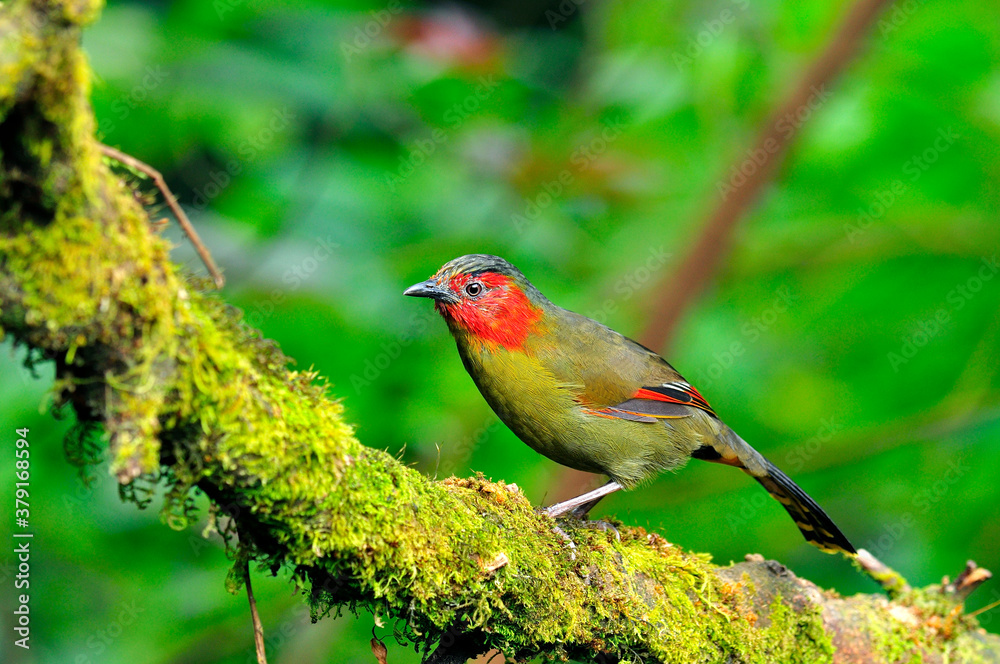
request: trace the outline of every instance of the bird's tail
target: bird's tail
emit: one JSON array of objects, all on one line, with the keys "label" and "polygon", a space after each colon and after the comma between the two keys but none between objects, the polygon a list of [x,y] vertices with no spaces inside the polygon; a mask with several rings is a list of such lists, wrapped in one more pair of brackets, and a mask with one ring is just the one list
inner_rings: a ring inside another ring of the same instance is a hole
[{"label": "bird's tail", "polygon": [[855,555],[857,551],[821,507],[792,480],[730,429],[727,427],[721,439],[723,449],[717,458],[701,455],[695,457],[739,467],[759,482],[771,496],[781,503],[792,518],[807,541],[827,553],[842,552],[849,555]]},{"label": "bird's tail", "polygon": [[842,552],[853,556],[857,552],[850,542],[821,507],[792,480],[768,460],[764,458],[766,474],[758,475],[748,471],[768,492],[771,496],[781,503],[792,518],[807,541],[828,553]]}]

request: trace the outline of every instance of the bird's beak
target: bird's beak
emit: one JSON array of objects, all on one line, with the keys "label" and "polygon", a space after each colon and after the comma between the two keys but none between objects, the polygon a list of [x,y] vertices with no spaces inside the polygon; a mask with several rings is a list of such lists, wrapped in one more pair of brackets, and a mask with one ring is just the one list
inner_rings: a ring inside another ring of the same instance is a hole
[{"label": "bird's beak", "polygon": [[450,289],[440,286],[437,281],[433,279],[429,280],[415,284],[405,290],[403,294],[407,296],[420,297],[427,297],[448,304],[455,304],[460,300]]}]

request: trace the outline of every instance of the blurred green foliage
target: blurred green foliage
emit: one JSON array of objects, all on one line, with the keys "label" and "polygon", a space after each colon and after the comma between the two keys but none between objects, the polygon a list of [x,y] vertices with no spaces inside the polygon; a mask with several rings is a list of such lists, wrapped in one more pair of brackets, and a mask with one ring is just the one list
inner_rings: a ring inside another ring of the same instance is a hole
[{"label": "blurred green foliage", "polygon": [[[163,171],[230,280],[223,294],[303,367],[314,366],[333,381],[364,443],[396,452],[431,476],[478,472],[522,486],[533,501],[550,500],[559,471],[498,424],[462,367],[445,327],[425,302],[402,298],[401,291],[460,253],[497,253],[516,263],[552,300],[636,336],[648,321],[651,302],[694,238],[706,213],[758,158],[747,151],[755,132],[839,23],[846,3],[756,1],[499,4],[480,12],[378,2],[185,2],[112,2],[83,39],[95,72],[93,99],[102,139]],[[857,61],[796,118],[803,131],[761,202],[741,224],[723,271],[685,319],[669,357],[738,432],[801,483],[851,537],[920,586],[957,573],[967,558],[1000,571],[997,464],[1000,457],[1000,282],[996,262],[1000,239],[1000,22],[993,2],[927,3],[909,0],[890,5]],[[53,368],[41,364],[34,379],[8,347],[0,358],[0,423],[32,428],[32,521],[35,532],[32,585],[35,662],[245,662],[254,660],[245,598],[225,593],[226,560],[216,539],[166,528],[155,513],[120,505],[113,481],[99,465],[88,488],[67,463],[58,444],[70,424],[45,412]],[[845,562],[807,546],[781,508],[742,473],[695,462],[675,475],[603,502],[599,510],[725,562],[757,551],[842,594],[876,591]],[[285,580],[258,573],[255,582],[273,662],[370,662],[371,615],[310,623]],[[178,259],[201,271],[187,244],[172,227]],[[416,662],[412,651],[389,642],[389,662]],[[993,582],[971,598],[971,608],[1000,598]],[[0,553],[0,576],[9,588],[13,557]],[[0,500],[10,505],[13,488],[4,480]],[[982,618],[996,632],[997,611]],[[373,630],[390,638],[392,622]]]}]

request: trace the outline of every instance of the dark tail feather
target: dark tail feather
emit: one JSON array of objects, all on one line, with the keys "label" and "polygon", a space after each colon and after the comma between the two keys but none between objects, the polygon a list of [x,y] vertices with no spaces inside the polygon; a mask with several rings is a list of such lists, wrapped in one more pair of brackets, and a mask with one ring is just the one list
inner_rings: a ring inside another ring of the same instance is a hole
[{"label": "dark tail feather", "polygon": [[820,506],[786,475],[769,461],[763,459],[767,475],[759,476],[748,472],[768,491],[770,495],[781,503],[797,525],[807,541],[828,553],[841,552],[852,555],[856,555],[856,550]]}]

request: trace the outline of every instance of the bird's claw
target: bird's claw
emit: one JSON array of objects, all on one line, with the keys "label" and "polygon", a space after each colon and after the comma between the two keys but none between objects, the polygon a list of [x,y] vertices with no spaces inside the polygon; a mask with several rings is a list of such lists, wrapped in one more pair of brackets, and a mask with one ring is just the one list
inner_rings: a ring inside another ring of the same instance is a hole
[{"label": "bird's claw", "polygon": [[586,527],[598,529],[604,532],[611,532],[614,534],[616,541],[621,541],[620,533],[614,524],[604,520],[592,520],[590,521],[586,521],[582,524]]},{"label": "bird's claw", "polygon": [[566,543],[567,547],[570,551],[571,560],[576,561],[576,545],[570,536],[557,525],[553,524],[552,527],[553,532],[563,539]]}]

